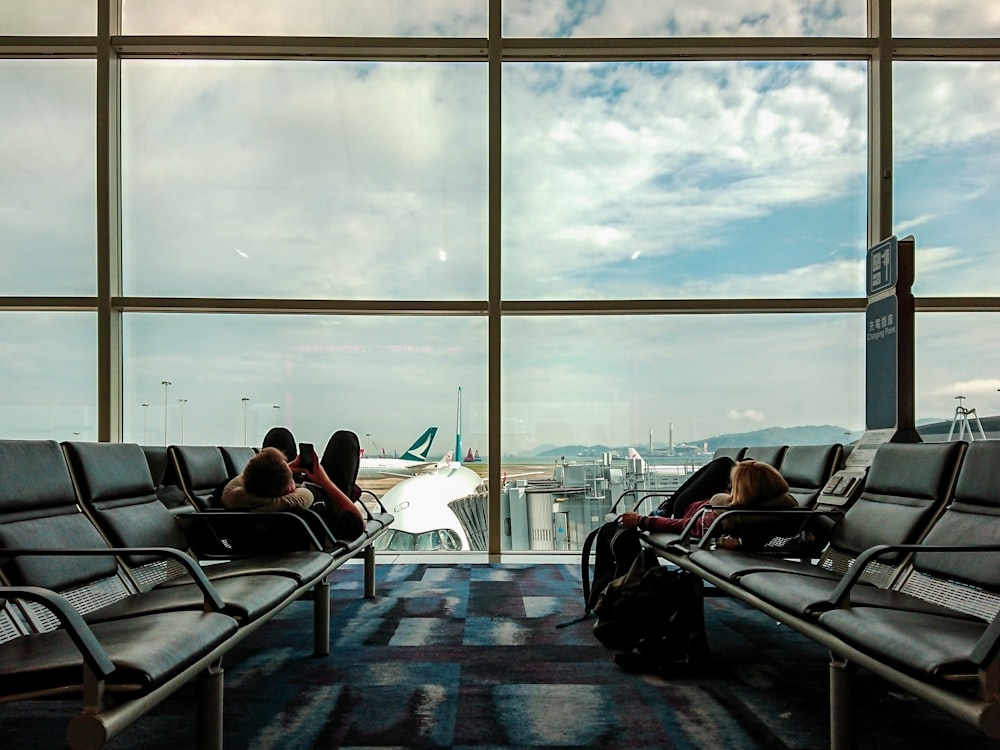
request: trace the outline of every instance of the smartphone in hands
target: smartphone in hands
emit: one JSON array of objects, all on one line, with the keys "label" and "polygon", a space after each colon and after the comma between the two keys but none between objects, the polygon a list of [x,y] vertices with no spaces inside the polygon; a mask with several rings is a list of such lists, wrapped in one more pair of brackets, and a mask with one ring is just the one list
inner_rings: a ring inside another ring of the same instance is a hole
[{"label": "smartphone in hands", "polygon": [[316,454],[313,444],[309,443],[299,443],[299,464],[302,469],[306,471],[313,471],[316,463]]}]

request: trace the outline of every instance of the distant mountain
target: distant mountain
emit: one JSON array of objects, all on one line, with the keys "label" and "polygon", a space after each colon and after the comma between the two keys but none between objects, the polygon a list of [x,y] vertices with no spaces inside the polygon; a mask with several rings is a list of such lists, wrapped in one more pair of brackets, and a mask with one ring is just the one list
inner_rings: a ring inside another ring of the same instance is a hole
[{"label": "distant mountain", "polygon": [[707,444],[709,454],[721,447],[746,446],[805,445],[819,445],[837,443],[846,444],[860,437],[862,431],[852,431],[842,426],[830,425],[809,425],[792,427],[771,427],[747,432],[725,434],[687,442],[690,446]]},{"label": "distant mountain", "polygon": [[[746,446],[803,445],[820,445],[836,443],[849,444],[862,436],[863,430],[849,430],[845,427],[833,425],[807,425],[792,427],[773,427],[741,433],[730,433],[688,441],[680,445],[701,447],[706,445],[708,454],[721,447]],[[622,457],[627,456],[629,446],[581,445],[552,446],[546,445],[538,448],[533,455],[541,457],[599,457],[608,451],[617,451]],[[942,420],[938,418],[917,419],[917,431],[926,440],[933,441],[945,439],[952,428],[952,420]],[[990,416],[979,419],[988,438],[1000,440],[1000,416]],[[654,449],[664,450],[668,447],[666,443],[654,443]],[[969,425],[975,430],[974,437],[979,440],[978,426],[973,422]],[[640,454],[644,452],[644,445],[635,445]],[[957,425],[954,431],[955,438],[959,434]]]}]

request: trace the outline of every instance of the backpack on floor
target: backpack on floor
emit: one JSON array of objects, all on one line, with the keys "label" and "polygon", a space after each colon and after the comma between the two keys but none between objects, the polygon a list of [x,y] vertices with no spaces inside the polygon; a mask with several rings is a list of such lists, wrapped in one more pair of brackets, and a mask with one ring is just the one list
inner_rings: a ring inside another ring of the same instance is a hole
[{"label": "backpack on floor", "polygon": [[690,572],[660,564],[655,552],[645,549],[638,554],[628,572],[608,584],[600,593],[593,608],[597,618],[593,628],[595,637],[606,647],[619,651],[636,651],[655,662],[664,663],[701,659],[707,655],[707,641],[704,630],[702,588],[700,580]]}]

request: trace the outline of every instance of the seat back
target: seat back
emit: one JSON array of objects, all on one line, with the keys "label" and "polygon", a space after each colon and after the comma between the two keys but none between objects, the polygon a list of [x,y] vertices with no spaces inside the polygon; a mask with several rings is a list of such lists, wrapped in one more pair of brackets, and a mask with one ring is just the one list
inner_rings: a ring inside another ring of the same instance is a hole
[{"label": "seat back", "polygon": [[[947,546],[962,545],[997,545],[1000,541],[1000,441],[974,441],[969,445],[958,476],[953,500],[923,539],[922,544]],[[913,567],[902,587],[905,592],[933,601],[942,601],[963,612],[992,620],[1000,610],[1000,552],[964,552],[918,553],[913,556]]]},{"label": "seat back", "polygon": [[[96,549],[107,548],[108,543],[78,504],[74,486],[62,449],[56,441],[0,440],[0,474],[4,479],[0,484],[0,549],[56,549],[75,548]],[[3,559],[0,570],[4,580],[9,584],[35,586],[66,593],[72,604],[82,611],[90,611],[129,594],[120,574],[118,562],[112,554],[81,557],[19,555]]]},{"label": "seat back", "polygon": [[[886,443],[879,447],[872,461],[862,494],[847,510],[834,532],[821,564],[835,570],[844,569],[864,550],[879,544],[913,544],[919,542],[952,498],[959,467],[965,454],[966,444],[962,442],[940,443]],[[895,576],[901,556],[887,556],[881,564],[874,564],[864,578],[876,583],[885,584]]]},{"label": "seat back", "polygon": [[728,457],[735,461],[742,459],[747,449],[746,447],[720,447],[715,450],[713,456],[713,460],[722,457]]},{"label": "seat back", "polygon": [[143,445],[141,449],[145,455],[155,488],[156,495],[163,505],[175,512],[184,512],[193,508],[179,485],[176,470],[170,458],[168,447]]},{"label": "seat back", "polygon": [[751,446],[746,449],[740,460],[754,460],[769,464],[776,469],[781,469],[783,457],[789,446]]},{"label": "seat back", "polygon": [[212,497],[216,489],[230,478],[222,453],[216,446],[182,446],[172,445],[170,449],[171,462],[176,469],[180,485],[190,503],[200,510],[218,509],[223,506]]},{"label": "seat back", "polygon": [[221,446],[217,449],[221,452],[225,464],[228,476],[230,479],[237,476],[242,473],[247,464],[257,451],[251,447],[245,447]]},{"label": "seat back", "polygon": [[822,489],[833,474],[841,467],[843,451],[841,444],[826,445],[792,446],[787,449],[782,459],[780,471],[789,486],[789,492],[796,500],[800,507],[809,508],[814,507]]},{"label": "seat back", "polygon": [[[81,504],[114,547],[168,547],[181,550],[188,549],[186,537],[172,514],[158,499],[142,448],[135,444],[121,443],[65,442],[63,446],[71,474],[75,481]],[[155,556],[129,556],[126,561],[130,567],[137,567],[161,559]]]}]

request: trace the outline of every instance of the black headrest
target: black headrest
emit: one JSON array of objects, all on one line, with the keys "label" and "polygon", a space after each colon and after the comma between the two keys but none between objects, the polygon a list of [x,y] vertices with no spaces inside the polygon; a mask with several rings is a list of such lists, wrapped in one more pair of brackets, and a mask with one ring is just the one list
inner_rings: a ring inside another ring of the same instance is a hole
[{"label": "black headrest", "polygon": [[82,499],[86,502],[93,503],[127,497],[153,496],[155,487],[143,449],[135,444],[121,443],[67,442],[64,445],[75,478],[79,484]]}]

